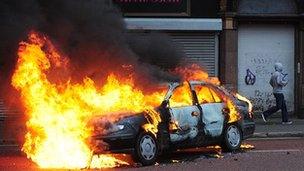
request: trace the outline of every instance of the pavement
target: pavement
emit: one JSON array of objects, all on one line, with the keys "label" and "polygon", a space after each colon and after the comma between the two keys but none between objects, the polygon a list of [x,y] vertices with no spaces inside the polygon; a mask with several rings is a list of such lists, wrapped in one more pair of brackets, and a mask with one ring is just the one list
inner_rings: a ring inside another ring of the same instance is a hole
[{"label": "pavement", "polygon": [[280,117],[267,118],[267,123],[265,123],[259,115],[255,119],[256,127],[255,132],[252,138],[256,139],[263,138],[277,138],[296,137],[304,137],[304,119],[292,118],[289,119],[293,122],[291,125],[283,125]]}]

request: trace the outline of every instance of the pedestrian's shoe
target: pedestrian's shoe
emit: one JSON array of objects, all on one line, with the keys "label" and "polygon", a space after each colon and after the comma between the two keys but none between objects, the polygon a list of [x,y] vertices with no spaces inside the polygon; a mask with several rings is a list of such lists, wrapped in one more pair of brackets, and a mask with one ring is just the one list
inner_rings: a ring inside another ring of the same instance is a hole
[{"label": "pedestrian's shoe", "polygon": [[265,118],[264,113],[261,113],[261,116],[264,122],[267,123],[266,116]]},{"label": "pedestrian's shoe", "polygon": [[283,125],[288,125],[292,124],[292,121],[288,121],[286,122],[282,122]]}]

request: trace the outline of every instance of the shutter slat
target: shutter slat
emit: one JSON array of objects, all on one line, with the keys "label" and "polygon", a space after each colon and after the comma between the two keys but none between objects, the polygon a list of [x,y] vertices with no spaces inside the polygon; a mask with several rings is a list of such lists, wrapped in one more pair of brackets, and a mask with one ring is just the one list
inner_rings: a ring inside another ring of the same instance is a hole
[{"label": "shutter slat", "polygon": [[194,62],[205,68],[210,76],[215,76],[216,63],[215,34],[213,33],[188,33],[184,32],[186,33],[168,33],[171,37],[175,43],[179,44],[183,49],[185,54],[186,54],[186,58],[182,60],[191,63],[189,62]]}]

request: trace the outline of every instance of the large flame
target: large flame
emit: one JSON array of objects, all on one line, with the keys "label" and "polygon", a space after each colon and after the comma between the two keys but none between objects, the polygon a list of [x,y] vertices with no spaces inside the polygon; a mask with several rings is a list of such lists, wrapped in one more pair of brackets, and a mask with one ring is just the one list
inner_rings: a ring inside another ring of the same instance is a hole
[{"label": "large flame", "polygon": [[[143,126],[146,131],[150,131],[156,135],[157,129],[157,125],[161,120],[159,115],[152,109],[160,104],[167,90],[159,90],[149,94],[145,94],[135,86],[132,78],[124,79],[112,74],[108,75],[106,83],[102,86],[97,86],[95,82],[88,77],[84,78],[81,83],[71,83],[71,81],[56,83],[51,81],[49,73],[51,69],[58,69],[68,67],[69,59],[60,54],[46,36],[33,32],[31,32],[27,42],[21,42],[18,53],[18,60],[16,68],[12,78],[12,85],[21,92],[21,98],[25,108],[25,112],[29,118],[26,124],[28,131],[25,137],[25,142],[22,149],[27,155],[26,156],[43,168],[84,168],[89,166],[95,168],[115,167],[115,166],[128,163],[118,159],[111,155],[104,155],[94,156],[87,142],[88,138],[93,134],[93,128],[88,124],[93,117],[109,117],[107,114],[111,113],[110,118],[114,120],[122,116],[120,111],[129,111],[134,113],[144,111],[150,114],[152,118],[151,123]],[[216,85],[220,84],[217,78],[209,78],[207,73],[202,71],[196,64],[188,68],[177,68],[175,72],[180,74],[187,80],[204,80]],[[173,100],[170,104],[181,105],[188,105],[192,100],[189,89],[185,88],[181,88],[177,93],[179,98]],[[227,105],[230,110],[230,122],[236,121],[239,117],[236,109],[233,103],[228,96],[222,95],[218,95],[224,98]],[[199,94],[204,94],[204,91],[200,91]]]},{"label": "large flame", "polygon": [[[122,111],[130,111],[139,112],[150,106],[154,106],[161,103],[157,101],[160,94],[156,93],[145,97],[141,91],[135,88],[132,80],[120,80],[114,75],[109,75],[106,83],[103,87],[99,88],[95,85],[94,81],[89,78],[84,78],[82,84],[71,84],[69,81],[62,84],[53,84],[48,80],[47,71],[52,67],[64,67],[67,59],[61,57],[47,38],[36,33],[31,33],[29,37],[29,41],[20,43],[20,47],[18,53],[18,60],[16,69],[12,79],[13,86],[20,90],[22,101],[26,109],[26,113],[29,117],[27,123],[28,132],[25,137],[25,142],[22,149],[27,155],[42,168],[82,168],[86,167],[91,157],[91,152],[89,146],[85,143],[87,139],[91,134],[92,130],[87,124],[93,116],[105,114],[109,112]],[[94,161],[91,163],[98,163],[99,167],[113,167],[119,164],[125,164],[125,162],[120,161],[110,156],[99,157],[102,163]]]}]

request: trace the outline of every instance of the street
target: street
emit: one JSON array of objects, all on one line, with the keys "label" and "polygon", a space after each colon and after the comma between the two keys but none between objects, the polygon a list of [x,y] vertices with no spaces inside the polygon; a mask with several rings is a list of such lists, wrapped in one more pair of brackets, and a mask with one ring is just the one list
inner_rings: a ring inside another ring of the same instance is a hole
[{"label": "street", "polygon": [[[283,170],[304,170],[304,138],[278,138],[276,139],[254,139],[243,142],[245,144],[249,144],[254,146],[254,149],[247,149],[243,147],[241,151],[234,153],[221,153],[217,148],[205,148],[182,151],[167,155],[161,158],[155,166],[141,167],[137,164],[133,164],[132,166],[123,166],[117,169],[134,170],[132,169],[141,170],[207,170]],[[41,170],[33,163],[25,157],[20,155],[2,155],[0,158],[0,170]]]}]

